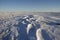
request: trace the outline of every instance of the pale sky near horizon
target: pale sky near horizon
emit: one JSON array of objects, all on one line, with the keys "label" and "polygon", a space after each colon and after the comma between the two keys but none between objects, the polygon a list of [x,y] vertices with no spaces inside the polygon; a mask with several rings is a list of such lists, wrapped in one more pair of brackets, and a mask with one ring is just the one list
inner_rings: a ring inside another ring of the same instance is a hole
[{"label": "pale sky near horizon", "polygon": [[0,0],[0,11],[31,11],[44,12],[60,12],[60,0]]}]

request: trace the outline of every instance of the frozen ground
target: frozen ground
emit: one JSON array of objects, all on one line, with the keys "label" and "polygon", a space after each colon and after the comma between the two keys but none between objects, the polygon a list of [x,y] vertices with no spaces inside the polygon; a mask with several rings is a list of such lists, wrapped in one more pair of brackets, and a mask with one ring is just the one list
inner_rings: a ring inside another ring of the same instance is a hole
[{"label": "frozen ground", "polygon": [[19,14],[20,13],[14,13],[16,14],[12,13],[5,13],[7,12],[3,13],[5,12],[0,12],[0,40],[60,40],[60,13],[55,12],[57,13],[55,13],[51,12],[53,13],[47,12],[31,12],[33,13],[30,12],[26,12],[28,13],[24,12]]}]

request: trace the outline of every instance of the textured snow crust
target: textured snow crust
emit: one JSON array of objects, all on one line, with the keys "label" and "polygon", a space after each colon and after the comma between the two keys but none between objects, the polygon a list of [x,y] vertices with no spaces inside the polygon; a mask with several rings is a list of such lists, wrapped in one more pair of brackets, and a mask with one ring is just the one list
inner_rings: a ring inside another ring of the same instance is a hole
[{"label": "textured snow crust", "polygon": [[3,17],[3,19],[1,15],[0,19],[0,40],[60,40],[60,18],[54,17],[49,17],[37,15],[26,15],[22,16],[16,15],[18,16],[11,16],[7,18],[6,18]]}]

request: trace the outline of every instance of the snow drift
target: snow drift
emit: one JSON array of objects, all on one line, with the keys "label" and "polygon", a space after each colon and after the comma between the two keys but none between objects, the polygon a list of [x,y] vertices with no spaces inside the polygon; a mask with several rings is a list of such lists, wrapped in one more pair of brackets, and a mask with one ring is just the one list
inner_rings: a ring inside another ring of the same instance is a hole
[{"label": "snow drift", "polygon": [[60,40],[60,18],[54,17],[45,16],[35,15],[26,15],[22,16],[16,15],[18,16],[12,16],[8,18],[5,18],[5,19],[1,17],[0,18],[0,40]]}]

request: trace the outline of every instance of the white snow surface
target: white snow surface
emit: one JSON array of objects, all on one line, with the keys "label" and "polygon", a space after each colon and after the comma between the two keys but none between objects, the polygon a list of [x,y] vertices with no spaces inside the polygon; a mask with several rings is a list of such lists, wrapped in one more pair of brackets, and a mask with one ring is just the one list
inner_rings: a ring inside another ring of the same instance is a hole
[{"label": "white snow surface", "polygon": [[54,16],[55,17],[51,16],[47,16],[33,15],[25,15],[21,16],[17,15],[18,16],[11,16],[7,18],[5,18],[1,16],[0,17],[0,40],[60,40],[60,18],[58,18]]}]

